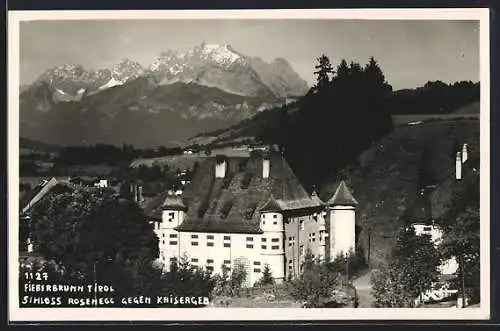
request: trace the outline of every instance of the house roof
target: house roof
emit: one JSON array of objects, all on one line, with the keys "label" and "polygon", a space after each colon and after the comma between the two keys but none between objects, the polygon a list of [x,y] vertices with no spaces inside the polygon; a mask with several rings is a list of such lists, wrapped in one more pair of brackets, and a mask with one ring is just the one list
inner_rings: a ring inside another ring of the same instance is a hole
[{"label": "house roof", "polygon": [[208,158],[199,165],[190,184],[185,189],[183,199],[188,208],[185,220],[177,229],[181,231],[233,233],[260,233],[260,222],[259,213],[264,210],[271,211],[284,211],[308,208],[321,208],[322,204],[309,196],[283,157],[279,153],[273,152],[268,155],[270,162],[270,173],[267,179],[262,179],[262,156],[256,155],[249,157],[227,157],[226,178],[214,178],[215,158]]},{"label": "house roof", "polygon": [[163,208],[166,209],[176,210],[178,209],[182,210],[186,209],[186,205],[185,205],[180,197],[175,195],[167,195],[162,205]]},{"label": "house roof", "polygon": [[329,199],[327,203],[330,205],[335,205],[356,206],[358,203],[356,199],[355,199],[345,183],[346,182],[342,180],[336,190],[333,196]]},{"label": "house roof", "polygon": [[65,187],[68,189],[73,189],[73,185],[68,181],[58,180],[53,176],[50,180],[42,182],[31,190],[21,202],[23,207],[21,213],[24,214],[28,213],[31,209],[52,191],[58,187]]}]

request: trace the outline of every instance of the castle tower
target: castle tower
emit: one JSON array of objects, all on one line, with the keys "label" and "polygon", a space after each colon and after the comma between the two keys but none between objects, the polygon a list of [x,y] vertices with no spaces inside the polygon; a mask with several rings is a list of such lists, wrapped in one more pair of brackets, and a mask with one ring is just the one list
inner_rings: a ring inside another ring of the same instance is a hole
[{"label": "castle tower", "polygon": [[456,154],[456,178],[457,180],[461,180],[462,178],[462,156],[460,151],[459,150]]},{"label": "castle tower", "polygon": [[155,231],[159,239],[159,248],[160,262],[162,262],[167,271],[173,258],[179,259],[180,251],[179,253],[180,242],[179,233],[175,228],[180,225],[181,225],[185,217],[186,207],[179,196],[168,194],[167,195],[161,207],[161,221]]},{"label": "castle tower", "polygon": [[285,278],[285,270],[284,231],[284,225],[283,212],[277,200],[272,195],[263,206],[259,208],[260,214],[260,227],[263,232],[261,239],[261,249],[262,263],[263,265],[268,264],[276,283],[281,283]]},{"label": "castle tower", "polygon": [[358,203],[349,190],[343,180],[339,185],[336,191],[332,197],[328,202],[330,222],[330,260],[334,260],[339,255],[344,255],[355,251],[355,210]]}]

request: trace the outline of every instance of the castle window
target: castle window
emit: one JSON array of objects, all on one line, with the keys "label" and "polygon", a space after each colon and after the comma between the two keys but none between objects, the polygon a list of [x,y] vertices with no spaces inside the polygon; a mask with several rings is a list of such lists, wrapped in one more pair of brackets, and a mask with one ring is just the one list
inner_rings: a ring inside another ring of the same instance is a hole
[{"label": "castle window", "polygon": [[163,232],[162,237],[165,237],[165,234]]},{"label": "castle window", "polygon": [[255,246],[252,244],[248,244],[247,243],[246,248],[251,249]]},{"label": "castle window", "polygon": [[267,249],[267,246],[265,245],[261,245],[261,249]]},{"label": "castle window", "polygon": [[226,240],[230,240],[230,236],[224,236],[223,239]]},{"label": "castle window", "polygon": [[224,260],[224,264],[229,264],[232,262],[229,260]]},{"label": "castle window", "polygon": [[261,272],[260,268],[254,268],[253,272],[254,270],[254,273],[260,273]]},{"label": "castle window", "polygon": [[299,252],[300,255],[304,255],[304,245],[300,245]]},{"label": "castle window", "polygon": [[177,238],[177,234],[171,234],[170,233],[169,238]]},{"label": "castle window", "polygon": [[214,238],[214,236],[212,235],[207,235],[207,240],[213,240]]},{"label": "castle window", "polygon": [[277,221],[273,221],[273,225],[277,225]]},{"label": "castle window", "polygon": [[260,261],[256,261],[252,264],[259,266],[261,265]]},{"label": "castle window", "polygon": [[207,259],[207,264],[211,264],[215,261],[213,259]]},{"label": "castle window", "polygon": [[303,230],[305,229],[304,219],[303,221],[302,219],[298,222],[300,222],[300,229]]},{"label": "castle window", "polygon": [[227,248],[231,247],[230,244],[231,243],[225,243],[224,242],[223,247]]},{"label": "castle window", "polygon": [[191,238],[194,239],[198,239],[198,235],[191,235]]},{"label": "castle window", "polygon": [[207,271],[212,272],[214,271],[214,267],[212,266],[207,266],[206,269]]},{"label": "castle window", "polygon": [[165,240],[164,241],[163,239],[162,244],[165,244]]},{"label": "castle window", "polygon": [[276,219],[277,217],[276,213],[275,215],[274,213],[273,218]]},{"label": "castle window", "polygon": [[253,237],[246,237],[246,241],[253,241]]},{"label": "castle window", "polygon": [[279,238],[274,238],[270,241],[275,242],[279,242]]},{"label": "castle window", "polygon": [[263,242],[266,242],[267,239],[265,238],[261,238],[262,243]]},{"label": "castle window", "polygon": [[425,226],[423,229],[423,231],[432,231],[432,227],[428,226]]},{"label": "castle window", "polygon": [[279,249],[279,246],[272,246],[272,249],[275,250]]},{"label": "castle window", "polygon": [[198,246],[198,242],[191,242],[191,246]]},{"label": "castle window", "polygon": [[170,240],[169,245],[177,245],[178,242],[176,241],[171,241]]},{"label": "castle window", "polygon": [[197,263],[198,261],[198,259],[196,258],[192,258],[191,261],[193,263]]},{"label": "castle window", "polygon": [[212,242],[207,242],[207,247],[213,247],[214,245],[214,243]]}]

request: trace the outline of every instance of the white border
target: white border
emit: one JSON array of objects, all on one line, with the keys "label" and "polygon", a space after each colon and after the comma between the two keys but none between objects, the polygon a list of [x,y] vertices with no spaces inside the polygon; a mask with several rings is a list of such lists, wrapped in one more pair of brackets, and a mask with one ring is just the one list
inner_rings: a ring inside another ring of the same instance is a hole
[{"label": "white border", "polygon": [[[461,320],[488,319],[490,316],[490,219],[489,198],[490,194],[489,181],[490,167],[489,152],[490,91],[489,70],[489,10],[484,8],[464,9],[379,9],[283,10],[229,10],[145,11],[12,11],[8,13],[8,140],[9,208],[8,212],[9,282],[9,321],[156,321],[267,320],[271,321],[304,320]],[[355,309],[345,308],[336,309],[236,308],[173,309],[163,308],[146,309],[142,308],[19,308],[18,297],[18,232],[19,144],[19,55],[19,22],[27,20],[81,20],[84,19],[104,19],[108,20],[141,19],[340,19],[351,20],[355,19],[370,20],[480,20],[480,80],[481,84],[480,143],[481,199],[480,203],[481,229],[481,306],[477,308],[458,309],[448,308],[406,309],[362,308]]]}]

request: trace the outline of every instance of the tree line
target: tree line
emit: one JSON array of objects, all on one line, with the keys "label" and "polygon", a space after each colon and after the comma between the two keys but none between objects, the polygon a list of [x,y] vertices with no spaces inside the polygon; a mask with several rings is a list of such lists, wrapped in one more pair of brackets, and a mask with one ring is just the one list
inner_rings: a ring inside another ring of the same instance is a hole
[{"label": "tree line", "polygon": [[393,126],[387,103],[387,95],[392,92],[392,87],[388,84],[382,71],[375,59],[371,58],[364,67],[360,63],[343,61],[334,69],[327,56],[321,55],[316,66],[317,81],[305,97],[297,102],[298,110],[291,114],[287,106],[282,107],[276,117],[275,125],[262,132],[259,138],[266,143],[277,143],[281,146],[285,156],[300,179],[309,189],[314,185],[320,188],[324,181],[357,157],[361,151],[369,147],[374,142],[390,132]]}]

